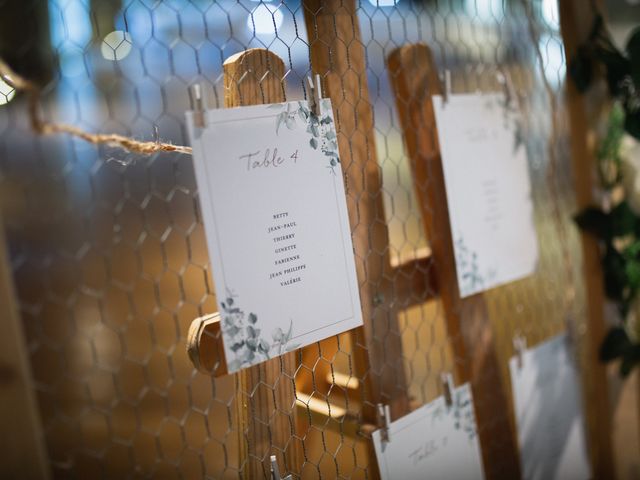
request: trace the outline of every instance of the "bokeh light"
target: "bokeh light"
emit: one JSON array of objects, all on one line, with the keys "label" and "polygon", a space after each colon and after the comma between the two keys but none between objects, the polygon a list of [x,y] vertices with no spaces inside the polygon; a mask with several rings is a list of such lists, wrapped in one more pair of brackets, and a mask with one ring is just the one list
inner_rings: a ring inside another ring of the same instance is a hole
[{"label": "bokeh light", "polygon": [[130,34],[124,31],[116,30],[106,35],[103,40],[101,46],[101,53],[104,58],[111,61],[117,61],[122,60],[128,56],[132,49],[132,40]]},{"label": "bokeh light", "polygon": [[0,80],[0,105],[4,105],[8,103],[12,100],[15,95],[15,89],[1,79]]},{"label": "bokeh light", "polygon": [[256,7],[248,17],[246,22],[249,30],[254,31],[256,35],[276,35],[278,30],[282,25],[283,21],[283,13],[278,9],[271,10],[266,4],[261,4]]}]

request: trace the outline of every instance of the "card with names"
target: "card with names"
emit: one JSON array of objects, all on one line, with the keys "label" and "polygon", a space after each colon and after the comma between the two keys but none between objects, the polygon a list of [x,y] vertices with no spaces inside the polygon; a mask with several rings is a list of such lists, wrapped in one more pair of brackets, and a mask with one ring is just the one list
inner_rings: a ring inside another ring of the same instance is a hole
[{"label": "card with names", "polygon": [[503,96],[495,94],[457,94],[448,96],[446,103],[441,96],[434,96],[433,101],[443,168],[460,295],[466,297],[527,276],[535,272],[538,256],[538,245],[533,219],[533,208],[526,152],[522,141],[517,112],[505,104]]},{"label": "card with names", "polygon": [[517,357],[511,358],[509,364],[513,392],[523,477],[526,480],[586,480],[592,478],[586,451],[583,417],[581,407],[581,397],[575,362],[565,334],[561,334],[533,348],[523,352],[520,367]]},{"label": "card with names", "polygon": [[195,126],[193,112],[186,113],[203,220],[221,317],[221,328],[228,371],[233,372],[361,325],[362,317],[343,179],[330,100],[322,99],[318,116],[311,111],[306,101],[205,111],[205,127]]},{"label": "card with names", "polygon": [[452,390],[452,406],[447,406],[443,396],[423,406],[411,413],[391,423],[389,428],[390,442],[383,441],[380,430],[373,432],[372,437],[382,480],[393,480],[397,479],[410,480],[480,480],[484,478],[471,392],[469,384],[465,384]]}]

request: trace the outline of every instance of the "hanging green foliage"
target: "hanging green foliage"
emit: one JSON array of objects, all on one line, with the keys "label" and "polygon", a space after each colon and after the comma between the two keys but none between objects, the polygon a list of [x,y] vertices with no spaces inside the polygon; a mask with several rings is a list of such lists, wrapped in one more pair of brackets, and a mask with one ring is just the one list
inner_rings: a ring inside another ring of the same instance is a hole
[{"label": "hanging green foliage", "polygon": [[621,325],[610,330],[601,346],[600,357],[604,361],[620,360],[620,371],[623,376],[628,375],[634,366],[640,364],[640,142],[640,98],[640,27],[633,30],[623,51],[617,48],[606,29],[602,17],[597,15],[587,41],[579,47],[575,56],[569,64],[569,74],[580,92],[584,92],[599,78],[604,77],[610,95],[614,101],[608,121],[607,130],[597,149],[597,166],[600,183],[610,201],[607,207],[587,207],[575,217],[575,221],[582,230],[595,236],[600,241],[605,292],[608,298],[617,304],[623,321]]},{"label": "hanging green foliage", "polygon": [[623,52],[614,44],[605,26],[602,16],[597,14],[587,41],[578,48],[575,56],[569,64],[569,73],[579,91],[584,92],[591,86],[596,78],[598,69],[603,69],[609,92],[612,98],[619,100],[624,110],[624,130],[635,138],[640,139],[640,27],[635,28],[630,35]]}]

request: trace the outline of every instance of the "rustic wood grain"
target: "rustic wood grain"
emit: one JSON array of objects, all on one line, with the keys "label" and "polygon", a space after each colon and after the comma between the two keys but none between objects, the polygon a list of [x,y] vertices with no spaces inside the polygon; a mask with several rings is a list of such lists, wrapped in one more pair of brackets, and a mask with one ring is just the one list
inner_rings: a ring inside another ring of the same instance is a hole
[{"label": "rustic wood grain", "polygon": [[[243,470],[245,478],[270,478],[269,467],[269,457],[274,454],[278,457],[281,473],[300,471],[301,455],[299,442],[292,439],[296,432],[295,397],[294,378],[297,366],[296,353],[291,352],[238,372],[238,426],[244,430],[241,452],[246,451],[248,464]],[[281,102],[285,101],[283,78],[285,74],[284,62],[276,55],[264,49],[251,49],[228,58],[224,63],[225,107],[232,107]]]}]

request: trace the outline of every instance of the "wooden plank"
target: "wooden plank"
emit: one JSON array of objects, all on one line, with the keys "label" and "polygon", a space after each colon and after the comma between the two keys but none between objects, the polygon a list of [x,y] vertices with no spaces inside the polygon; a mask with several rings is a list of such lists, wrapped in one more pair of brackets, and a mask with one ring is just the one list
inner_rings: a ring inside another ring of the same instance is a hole
[{"label": "wooden plank", "polygon": [[50,478],[50,469],[48,464],[38,408],[33,388],[26,345],[18,310],[8,257],[2,222],[0,217],[0,324],[2,328],[0,332],[0,434],[4,440],[0,449],[0,475],[6,478],[19,478],[25,480]]},{"label": "wooden plank", "polygon": [[[238,426],[244,429],[240,452],[247,452],[247,464],[243,469],[243,475],[247,478],[270,478],[269,467],[269,456],[275,454],[278,458],[281,472],[299,472],[301,464],[301,452],[299,442],[292,439],[296,432],[295,391],[294,378],[297,366],[296,353],[292,352],[241,371],[237,375]],[[286,100],[283,81],[285,71],[284,62],[276,55],[264,49],[251,49],[228,58],[223,64],[225,93],[224,101],[225,107],[232,107],[282,102]]]},{"label": "wooden plank", "polygon": [[[586,361],[587,365],[582,379],[585,384],[585,410],[587,419],[589,451],[594,478],[603,479],[611,479],[615,478],[612,444],[612,411],[610,403],[607,375],[605,367],[598,358],[599,349],[607,329],[604,316],[605,299],[598,241],[592,235],[581,233],[584,277],[587,303]],[[593,193],[597,184],[595,178],[596,167],[595,146],[589,139],[594,132],[595,119],[590,117],[585,104],[585,99],[576,89],[574,83],[568,79],[565,83],[565,99],[569,116],[570,140],[575,193],[578,210],[594,203]],[[574,0],[563,0],[559,2],[560,12],[560,25],[567,59],[571,59],[582,41],[587,37],[593,21],[593,10]]]},{"label": "wooden plank", "polygon": [[[303,0],[304,14],[308,35],[312,69],[322,77],[325,97],[331,98],[335,116],[341,161],[348,189],[347,201],[353,240],[364,322],[364,328],[356,329],[352,335],[352,344],[357,346],[351,354],[355,361],[356,374],[362,382],[362,405],[364,420],[375,423],[375,403],[380,402],[390,405],[392,418],[399,417],[409,412],[408,390],[402,354],[401,332],[398,327],[398,312],[401,308],[395,287],[397,273],[391,268],[388,230],[383,205],[381,171],[377,161],[374,140],[373,110],[369,98],[366,70],[366,54],[362,44],[355,0]],[[326,358],[331,358],[331,344],[322,344],[327,349],[321,353]],[[318,372],[323,378],[327,372]]]},{"label": "wooden plank", "polygon": [[388,57],[388,66],[406,146],[412,165],[416,190],[420,202],[424,225],[430,243],[448,330],[456,360],[458,380],[471,382],[486,479],[519,478],[520,472],[517,448],[496,348],[495,335],[492,330],[485,301],[481,294],[461,299],[458,290],[444,179],[432,100],[432,95],[442,93],[438,74],[429,48],[421,43],[396,48]]}]

